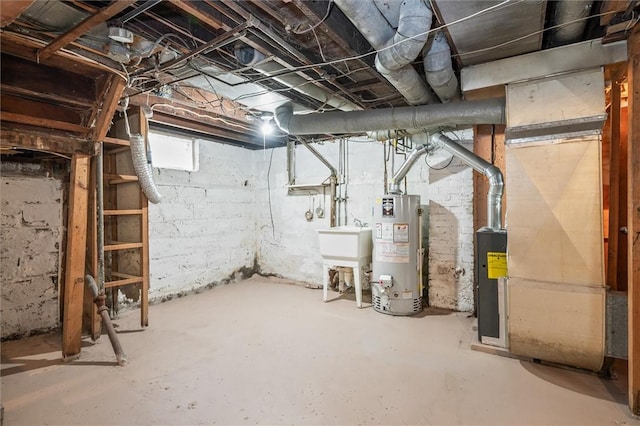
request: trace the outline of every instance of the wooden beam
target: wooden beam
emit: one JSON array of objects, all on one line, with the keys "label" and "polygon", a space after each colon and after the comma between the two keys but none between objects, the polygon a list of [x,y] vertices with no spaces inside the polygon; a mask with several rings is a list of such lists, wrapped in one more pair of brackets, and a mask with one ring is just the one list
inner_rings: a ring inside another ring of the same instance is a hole
[{"label": "wooden beam", "polygon": [[107,90],[102,101],[94,132],[94,140],[101,141],[105,138],[110,126],[119,101],[125,87],[126,83],[123,79],[116,75],[113,75],[110,80],[109,88]]},{"label": "wooden beam", "polygon": [[25,10],[36,0],[3,0],[0,9],[0,27],[3,28],[9,25]]},{"label": "wooden beam", "polygon": [[621,88],[618,82],[613,79],[612,82],[611,99],[610,120],[610,169],[609,192],[609,214],[607,268],[606,284],[614,291],[618,290],[617,280],[618,264],[619,218],[620,200],[620,131]]},{"label": "wooden beam", "polygon": [[119,0],[113,2],[95,14],[87,18],[74,27],[58,37],[45,47],[38,50],[38,61],[46,59],[96,26],[106,21],[119,13],[134,3],[136,0]]},{"label": "wooden beam", "polygon": [[71,172],[69,204],[67,226],[67,236],[64,301],[62,340],[62,353],[65,358],[79,355],[81,348],[81,342],[84,292],[85,284],[85,266],[87,231],[89,164],[90,157],[76,154],[71,159]]},{"label": "wooden beam", "polygon": [[41,132],[28,130],[20,128],[11,128],[3,125],[0,134],[0,141],[3,147],[19,148],[63,154],[71,154],[96,155],[99,145],[91,141],[69,137],[49,132]]},{"label": "wooden beam", "polygon": [[629,405],[632,412],[636,415],[640,415],[640,25],[636,24],[628,40],[628,83],[629,87],[628,110],[629,121],[628,142],[628,192],[629,196],[628,211],[628,246],[629,250],[628,263],[629,282],[628,283],[628,361]]},{"label": "wooden beam", "polygon": [[631,2],[631,0],[604,0],[602,4],[600,12],[600,26],[606,26],[610,23],[614,16],[618,13],[624,12],[627,8]]},{"label": "wooden beam", "polygon": [[202,11],[195,6],[198,2],[189,1],[181,0],[169,0],[170,2],[182,11],[186,12],[200,21],[205,24],[217,30],[222,28],[224,26],[215,20],[208,14]]},{"label": "wooden beam", "polygon": [[2,111],[1,117],[3,122],[8,122],[24,124],[32,126],[58,130],[67,131],[78,133],[83,135],[89,133],[90,129],[80,125],[66,122],[30,116]]}]

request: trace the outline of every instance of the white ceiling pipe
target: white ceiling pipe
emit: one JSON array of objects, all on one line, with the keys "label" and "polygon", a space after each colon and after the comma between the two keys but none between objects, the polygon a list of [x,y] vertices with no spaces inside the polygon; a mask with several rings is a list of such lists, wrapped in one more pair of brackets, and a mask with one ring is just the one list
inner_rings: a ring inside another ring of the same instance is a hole
[{"label": "white ceiling pipe", "polygon": [[428,6],[421,0],[406,0],[399,3],[400,11],[397,33],[390,25],[372,0],[334,0],[336,4],[375,49],[381,51],[376,57],[376,68],[398,91],[410,104],[415,105],[430,103],[436,103],[437,99],[432,95],[424,81],[410,64],[419,54],[426,41],[426,35],[421,35],[429,30],[431,26],[432,13]]},{"label": "white ceiling pipe", "polygon": [[293,115],[293,107],[289,104],[283,105],[275,109],[275,120],[281,130],[294,135],[361,133],[379,130],[395,130],[432,128],[448,126],[483,124],[505,124],[505,98],[492,99],[406,107],[379,109],[360,111],[337,111],[314,114],[300,115]]},{"label": "white ceiling pipe", "polygon": [[583,34],[588,20],[580,18],[587,18],[590,14],[593,2],[589,0],[563,0],[555,2],[555,9],[552,26],[561,25],[553,30],[550,36],[551,45],[558,46],[573,43],[581,40]]},{"label": "white ceiling pipe", "polygon": [[424,52],[423,59],[427,81],[433,90],[442,102],[448,102],[452,100],[459,100],[461,97],[460,89],[458,80],[453,69],[451,57],[451,50],[444,33],[439,30],[431,44],[430,48]]}]

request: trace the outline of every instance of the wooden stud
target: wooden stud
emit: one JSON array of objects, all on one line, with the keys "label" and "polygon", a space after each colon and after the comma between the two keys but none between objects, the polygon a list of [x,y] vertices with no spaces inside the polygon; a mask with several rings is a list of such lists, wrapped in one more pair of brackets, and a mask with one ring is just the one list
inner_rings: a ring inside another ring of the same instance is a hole
[{"label": "wooden stud", "polygon": [[0,27],[3,28],[11,24],[16,18],[32,4],[36,0],[2,0],[2,7],[0,7]]},{"label": "wooden stud", "polygon": [[64,307],[62,339],[62,349],[63,357],[73,357],[80,354],[81,347],[82,322],[83,310],[83,302],[85,283],[85,266],[87,231],[89,163],[90,156],[75,154],[71,160],[70,190],[67,229],[66,265],[65,272]]},{"label": "wooden stud", "polygon": [[640,25],[636,24],[628,40],[628,88],[629,92],[628,105],[629,126],[628,137],[628,192],[629,196],[628,209],[628,272],[629,276],[628,285],[628,361],[629,405],[632,412],[640,416]]},{"label": "wooden stud", "polygon": [[620,190],[620,132],[620,120],[621,88],[617,81],[612,80],[610,119],[610,170],[609,193],[609,225],[608,234],[607,275],[606,283],[614,291],[618,289],[617,283],[619,226]]},{"label": "wooden stud", "polygon": [[[148,296],[150,281],[149,272],[150,268],[149,261],[149,241],[148,236],[149,230],[148,224],[149,220],[148,215],[148,200],[141,189],[139,198],[142,211],[140,221],[140,240],[142,241],[141,256],[141,273],[142,277],[141,290],[141,326],[145,327],[149,325],[149,303]],[[141,109],[139,109],[140,129],[143,136],[147,140],[148,130],[148,124]]]},{"label": "wooden stud", "polygon": [[56,52],[75,40],[96,26],[106,21],[110,18],[116,15],[134,3],[136,0],[120,0],[111,2],[108,6],[102,9],[95,14],[87,18],[71,29],[58,37],[45,47],[38,51],[38,61],[45,60]]},{"label": "wooden stud", "polygon": [[[96,177],[98,156],[91,158],[91,163],[89,189],[89,215],[88,219],[89,229],[89,239],[87,247],[87,254],[89,258],[90,271],[95,280],[98,281],[98,258],[97,235],[97,207],[96,188],[97,176]],[[93,294],[87,290],[84,299],[84,313],[86,321],[86,326],[93,340],[97,340],[100,336],[101,332],[101,319],[97,312],[97,307],[93,300]]]}]

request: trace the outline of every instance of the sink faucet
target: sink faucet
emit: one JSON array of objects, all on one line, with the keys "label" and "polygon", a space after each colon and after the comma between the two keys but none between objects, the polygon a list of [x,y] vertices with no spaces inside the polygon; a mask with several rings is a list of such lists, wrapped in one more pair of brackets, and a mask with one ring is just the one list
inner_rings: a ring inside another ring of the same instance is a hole
[{"label": "sink faucet", "polygon": [[366,223],[364,223],[360,220],[352,215],[353,219],[354,225],[361,228],[366,227],[369,225]]}]

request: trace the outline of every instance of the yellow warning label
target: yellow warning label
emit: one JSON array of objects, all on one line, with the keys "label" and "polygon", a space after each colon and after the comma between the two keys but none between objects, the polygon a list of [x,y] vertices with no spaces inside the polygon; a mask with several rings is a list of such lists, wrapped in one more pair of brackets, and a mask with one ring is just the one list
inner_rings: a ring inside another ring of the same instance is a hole
[{"label": "yellow warning label", "polygon": [[491,279],[495,279],[508,276],[507,262],[507,258],[506,253],[498,252],[487,252],[488,278]]}]

